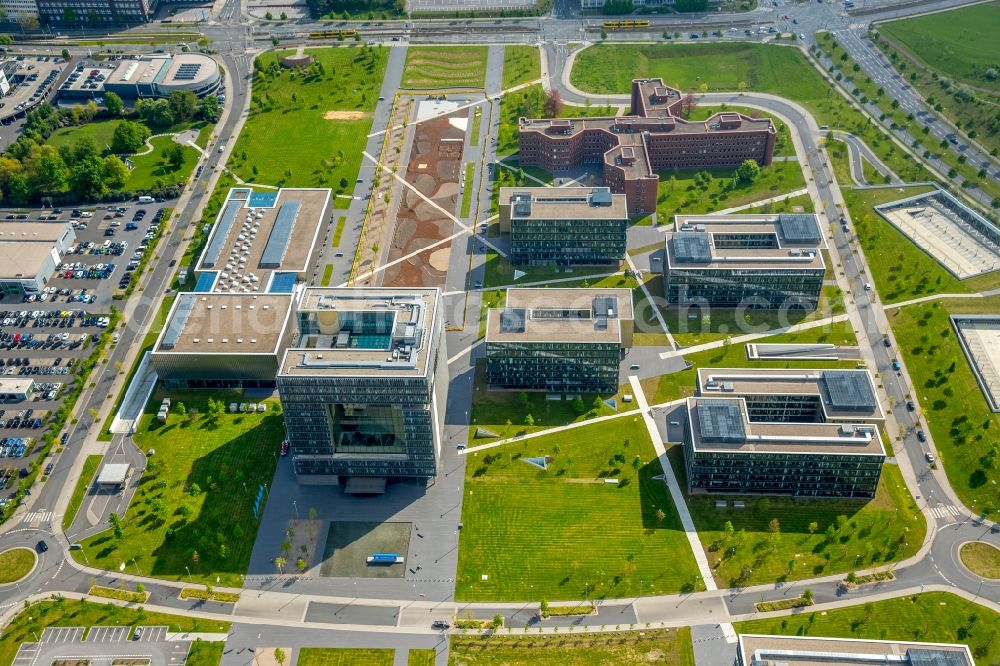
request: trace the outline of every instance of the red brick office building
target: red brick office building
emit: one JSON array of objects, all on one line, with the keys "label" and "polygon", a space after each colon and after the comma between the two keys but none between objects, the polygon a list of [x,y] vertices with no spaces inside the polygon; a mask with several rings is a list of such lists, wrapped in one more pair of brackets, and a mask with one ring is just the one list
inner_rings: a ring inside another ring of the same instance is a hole
[{"label": "red brick office building", "polygon": [[678,117],[682,103],[681,92],[664,85],[662,79],[633,80],[630,115],[618,117],[563,119],[519,119],[520,163],[526,166],[538,166],[554,172],[564,171],[585,164],[604,164],[604,183],[612,192],[626,194],[629,215],[645,214],[655,211],[659,178],[656,171],[676,169],[701,169],[737,167],[746,159],[753,159],[762,165],[771,165],[776,133],[771,119],[756,119],[734,112],[720,112],[703,121],[687,121]]}]

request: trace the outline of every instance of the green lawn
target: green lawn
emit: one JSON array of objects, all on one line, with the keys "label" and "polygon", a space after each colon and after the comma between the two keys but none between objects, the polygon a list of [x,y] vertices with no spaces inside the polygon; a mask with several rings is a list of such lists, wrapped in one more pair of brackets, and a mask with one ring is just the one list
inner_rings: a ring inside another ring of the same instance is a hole
[{"label": "green lawn", "polygon": [[393,666],[394,649],[387,649],[331,648],[303,648],[298,651],[297,666]]},{"label": "green lawn", "polygon": [[415,649],[411,648],[408,652],[407,659],[407,666],[434,666],[436,655],[436,651],[433,649]]},{"label": "green lawn", "polygon": [[460,213],[462,218],[465,219],[469,217],[474,191],[474,185],[475,165],[472,161],[465,165],[465,173]]},{"label": "green lawn", "polygon": [[[542,85],[538,83],[524,88],[504,96],[500,109],[500,120],[498,130],[497,155],[501,157],[517,152],[519,148],[519,118],[539,118],[546,117],[542,108],[546,98]],[[608,106],[588,106],[584,107],[564,105],[557,117],[565,118],[586,117],[603,117],[615,115],[615,108]]]},{"label": "green lawn", "polygon": [[[740,368],[745,367],[790,368],[855,367],[856,361],[752,361],[746,358],[745,343],[731,344],[720,347],[686,355],[686,360],[693,364],[691,368],[678,372],[648,379],[641,381],[649,404],[655,404],[693,395],[696,382],[696,371],[698,367]],[[857,341],[850,323],[845,321],[809,329],[795,333],[785,333],[757,339],[754,343],[826,343],[842,345],[856,345]]]},{"label": "green lawn", "polygon": [[960,347],[949,318],[949,314],[970,313],[994,313],[1000,311],[1000,296],[980,299],[948,299],[909,306],[887,312],[889,320],[916,391],[916,398],[923,416],[928,425],[938,452],[939,464],[943,464],[951,485],[965,505],[975,512],[995,512],[1000,505],[1000,475],[995,465],[996,432],[1000,431],[1000,415],[992,412]]},{"label": "green lawn", "polygon": [[90,139],[94,141],[99,150],[109,152],[114,132],[119,122],[118,120],[105,120],[86,123],[82,125],[61,128],[52,133],[46,143],[56,148],[71,147],[82,139]]},{"label": "green lawn", "polygon": [[[922,544],[926,531],[926,522],[908,491],[897,466],[886,464],[875,497],[869,501],[791,498],[755,498],[695,495],[688,498],[688,505],[719,586],[725,587],[806,579],[830,574],[877,567],[912,556]],[[682,486],[686,487],[683,453],[680,446],[675,446],[668,452]],[[746,509],[717,509],[714,502],[721,499],[743,499]],[[748,580],[737,581],[744,566],[751,567],[752,573]],[[779,531],[773,534],[769,528],[772,520],[777,520]],[[727,520],[732,523],[733,534],[726,531]]]},{"label": "green lawn", "polygon": [[1000,25],[1000,2],[991,2],[952,10],[946,13],[938,13],[879,24],[878,29],[881,34],[901,45],[929,68],[949,77],[977,87],[1000,93],[1000,83],[996,76],[990,77],[986,71],[991,67],[995,67],[997,50],[995,26]]},{"label": "green lawn", "polygon": [[538,47],[526,45],[507,45],[504,49],[504,58],[502,88],[507,89],[527,82],[536,80],[541,77],[540,54]]},{"label": "green lawn", "polygon": [[312,67],[291,70],[283,68],[276,61],[290,51],[266,52],[256,60],[250,113],[227,165],[246,181],[289,187],[332,187],[336,194],[351,193],[366,145],[387,59],[388,48],[362,46],[308,49],[317,61]]},{"label": "green lawn", "polygon": [[225,647],[225,642],[221,641],[204,641],[197,638],[192,644],[186,661],[184,666],[219,666],[222,658]]},{"label": "green lawn", "polygon": [[449,660],[449,666],[534,666],[538,664],[559,664],[563,666],[606,666],[612,664],[658,664],[668,666],[695,666],[690,627],[671,629],[549,636],[496,636],[490,637],[452,636]]},{"label": "green lawn", "polygon": [[993,579],[1000,579],[1000,550],[991,544],[984,542],[970,542],[963,545],[960,552],[960,556],[964,565],[974,573],[984,578]]},{"label": "green lawn", "polygon": [[843,188],[851,187],[857,184],[851,175],[850,156],[849,150],[846,143],[837,139],[826,139],[825,146],[829,155],[835,178],[839,185]]},{"label": "green lawn", "polygon": [[1000,615],[989,609],[949,593],[933,592],[819,612],[806,612],[784,617],[755,620],[734,624],[738,633],[820,636],[865,639],[952,643],[963,643],[969,645],[978,664],[995,664],[1000,662],[1000,643],[994,639],[1000,632]]},{"label": "green lawn", "polygon": [[[702,585],[676,512],[662,481],[652,478],[662,473],[641,417],[635,415],[511,444],[471,455],[467,464],[455,599],[501,601],[609,598],[672,593]],[[546,472],[522,459],[539,456],[549,459]]]},{"label": "green lawn", "polygon": [[174,143],[171,137],[165,136],[155,138],[151,140],[154,150],[149,154],[131,158],[135,166],[126,185],[131,190],[147,190],[185,181],[193,170],[198,161],[200,156],[197,150],[187,145],[183,146],[184,161],[176,168],[167,162],[163,155],[166,148]]},{"label": "green lawn", "polygon": [[329,286],[332,278],[333,268],[333,264],[327,264],[324,268],[321,285],[324,286]]},{"label": "green lawn", "polygon": [[338,219],[337,223],[331,242],[331,247],[335,248],[339,247],[341,238],[346,221],[346,216],[342,215]]},{"label": "green lawn", "polygon": [[99,454],[93,454],[86,457],[82,471],[68,503],[65,513],[63,517],[62,526],[63,531],[69,530],[82,503],[99,466],[103,456]]},{"label": "green lawn", "polygon": [[814,206],[810,196],[807,194],[802,194],[794,197],[790,197],[776,202],[768,203],[746,209],[745,212],[755,214],[765,214],[789,212],[814,212]]},{"label": "green lawn", "polygon": [[735,182],[732,170],[695,170],[660,172],[657,206],[658,219],[662,222],[671,222],[676,214],[704,214],[732,207],[741,206],[804,188],[806,184],[798,161],[781,161],[760,169],[760,175],[751,183]]},{"label": "green lawn", "polygon": [[401,87],[409,89],[484,88],[485,82],[485,74],[488,51],[487,46],[465,46],[459,47],[437,46],[413,46],[408,49]]},{"label": "green lawn", "polygon": [[45,627],[84,627],[116,625],[121,626],[150,625],[168,625],[171,632],[200,632],[227,633],[231,623],[217,620],[212,620],[183,615],[171,615],[86,601],[55,599],[35,603],[24,609],[6,626],[0,639],[0,663],[11,665],[22,642],[33,642],[35,634],[40,636]]},{"label": "green lawn", "polygon": [[5,584],[12,583],[19,580],[28,574],[34,566],[36,559],[35,553],[29,548],[11,548],[0,553],[0,584]]},{"label": "green lawn", "polygon": [[796,47],[740,42],[732,43],[612,45],[603,44],[590,47],[580,53],[571,74],[572,83],[581,89],[600,94],[630,92],[631,79],[662,76],[666,84],[684,91],[698,89],[736,91],[744,81],[748,90],[773,94],[800,102],[815,118],[817,123],[851,132],[862,139],[890,168],[906,181],[927,180],[927,171],[897,147],[879,129],[852,107],[822,77]]},{"label": "green lawn", "polygon": [[[252,506],[259,484],[270,484],[284,427],[278,402],[269,402],[266,414],[223,414],[214,418],[207,414],[207,400],[211,395],[227,403],[244,401],[239,392],[157,391],[147,406],[134,439],[141,450],[155,449],[131,507],[123,521],[123,538],[118,542],[110,529],[82,542],[91,565],[115,571],[122,561],[135,562],[144,575],[175,580],[186,579],[188,567],[194,580],[214,584],[218,576],[222,585],[241,586],[240,576],[246,569],[259,521],[252,515]],[[171,397],[175,405],[165,425],[158,422],[154,416],[163,397]],[[178,415],[177,402],[184,402],[188,417]],[[79,562],[84,562],[81,551],[73,551]]]}]

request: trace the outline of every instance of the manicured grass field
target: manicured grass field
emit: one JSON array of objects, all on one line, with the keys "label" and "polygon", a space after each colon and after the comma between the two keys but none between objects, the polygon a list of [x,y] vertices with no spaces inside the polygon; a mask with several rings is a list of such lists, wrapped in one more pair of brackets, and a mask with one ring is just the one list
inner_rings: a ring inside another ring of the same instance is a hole
[{"label": "manicured grass field", "polygon": [[746,213],[757,213],[766,214],[788,212],[814,212],[814,206],[810,196],[806,194],[790,197],[777,202],[763,204],[746,209]]},{"label": "manicured grass field", "polygon": [[835,139],[826,139],[825,144],[833,168],[834,176],[838,184],[843,188],[849,187],[855,185],[855,181],[851,175],[850,156],[848,147],[845,142]]},{"label": "manicured grass field", "polygon": [[[746,509],[716,509],[715,502],[721,499],[735,499],[722,496],[690,496],[687,502],[719,587],[798,580],[830,574],[877,567],[912,556],[922,544],[926,531],[926,522],[908,491],[896,466],[886,464],[875,499],[851,501],[793,498],[737,498],[745,501]],[[682,486],[686,487],[684,463],[680,445],[668,452]],[[751,567],[752,573],[748,579],[738,582],[743,566]],[[771,520],[778,520],[778,533],[771,533]],[[732,524],[733,533],[726,530],[727,521]]]},{"label": "manicured grass field", "polygon": [[322,280],[322,286],[329,286],[332,278],[333,270],[333,264],[327,264],[324,269]]},{"label": "manicured grass field", "polygon": [[165,136],[151,139],[154,150],[149,154],[131,158],[135,166],[126,185],[131,190],[143,190],[154,189],[167,185],[185,181],[199,160],[199,152],[188,145],[183,146],[184,161],[176,168],[169,164],[164,156],[164,152],[167,147],[174,143],[171,137]]},{"label": "manicured grass field", "polygon": [[817,123],[848,131],[860,137],[890,168],[906,181],[927,180],[926,170],[900,150],[875,126],[854,109],[821,76],[798,49],[786,46],[742,42],[710,44],[598,45],[585,49],[576,59],[571,76],[573,84],[586,91],[598,93],[629,93],[632,78],[662,76],[667,84],[683,91],[698,90],[704,85],[710,90],[736,91],[744,81],[748,90],[773,94],[800,102],[815,118]]},{"label": "manicured grass field", "polygon": [[33,568],[37,558],[34,552],[28,548],[12,548],[0,553],[0,584],[6,584],[16,582],[28,574]]},{"label": "manicured grass field", "polygon": [[225,642],[221,641],[211,641],[195,640],[192,644],[186,660],[184,666],[219,666],[222,658],[225,647]]},{"label": "manicured grass field", "polygon": [[1000,24],[1000,2],[990,2],[939,13],[879,24],[878,29],[880,33],[901,45],[929,68],[951,78],[1000,93],[1000,83],[995,75],[992,79],[986,74],[988,69],[996,66],[997,47],[995,27]]},{"label": "manicured grass field", "polygon": [[304,648],[298,651],[297,666],[393,666],[394,649],[324,648]]},{"label": "manicured grass field", "polygon": [[341,238],[346,221],[346,216],[341,215],[338,219],[334,233],[331,242],[331,247],[335,248],[339,247]]},{"label": "manicured grass field", "polygon": [[965,505],[975,512],[995,512],[1000,505],[1000,475],[994,463],[996,432],[1000,431],[1000,414],[991,412],[961,348],[949,319],[950,314],[1000,312],[1000,296],[974,299],[949,299],[913,305],[886,312],[914,386],[921,415],[929,427],[938,454],[939,464],[943,464],[951,485]]},{"label": "manicured grass field", "polygon": [[678,214],[702,214],[748,204],[803,188],[806,184],[798,161],[781,161],[762,168],[759,176],[751,183],[734,183],[732,170],[714,170],[661,172],[657,202],[657,213],[660,220],[669,222]]},{"label": "manicured grass field", "polygon": [[63,517],[62,525],[63,531],[68,530],[72,523],[83,501],[103,457],[99,454],[86,456],[82,471],[70,499]]},{"label": "manicured grass field", "polygon": [[450,648],[449,665],[454,666],[534,666],[538,664],[559,664],[563,666],[591,666],[653,664],[672,666],[695,666],[690,627],[674,629],[549,636],[505,636],[479,637],[453,636]]},{"label": "manicured grass field", "polygon": [[[456,600],[539,600],[610,598],[671,593],[701,586],[696,566],[664,483],[652,477],[662,474],[642,419],[636,415],[560,432],[469,455],[463,504]],[[545,456],[549,462],[547,472],[527,462],[525,458]]]},{"label": "manicured grass field", "polygon": [[1000,615],[989,609],[952,594],[934,592],[869,603],[821,612],[806,612],[790,616],[741,622],[734,625],[737,632],[743,634],[770,634],[839,637],[846,638],[952,643],[963,643],[969,645],[978,664],[996,664],[1000,658],[1000,642],[994,639],[1000,632]]},{"label": "manicured grass field", "polygon": [[959,553],[963,564],[976,574],[984,578],[995,579],[1000,578],[1000,550],[991,544],[983,542],[971,542],[964,545]]},{"label": "manicured grass field", "polygon": [[468,162],[465,167],[464,181],[460,213],[463,219],[468,218],[470,213],[472,201],[475,189],[474,186],[475,164],[472,162]]},{"label": "manicured grass field", "polygon": [[[278,402],[268,402],[268,411],[262,414],[224,414],[216,416],[208,414],[207,401],[210,396],[228,403],[245,401],[238,392],[157,391],[148,405],[133,440],[142,450],[155,449],[131,506],[122,521],[123,537],[119,542],[109,529],[82,542],[92,566],[116,570],[122,561],[134,561],[143,575],[176,580],[187,577],[187,568],[196,581],[222,585],[241,586],[240,576],[246,569],[258,524],[251,511],[259,484],[270,484],[284,428]],[[163,397],[171,398],[174,405],[165,425],[158,422],[154,416]],[[179,415],[178,402],[183,402],[189,415]],[[83,563],[81,551],[73,551]]]},{"label": "manicured grass field", "polygon": [[[641,381],[649,404],[655,404],[693,395],[696,382],[696,371],[698,367],[740,368],[745,367],[789,368],[843,367],[854,368],[856,361],[751,361],[747,359],[744,343],[731,343],[720,347],[686,355],[686,359],[693,364],[690,369]],[[850,322],[839,322],[794,333],[785,333],[757,339],[755,343],[826,343],[844,345],[856,345],[857,341]]]},{"label": "manicured grass field", "polygon": [[119,121],[115,120],[106,120],[86,123],[82,125],[61,128],[52,133],[46,143],[56,148],[71,147],[82,139],[92,139],[100,151],[109,151],[115,129]]},{"label": "manicured grass field", "polygon": [[271,185],[333,188],[337,195],[352,192],[365,147],[386,64],[388,49],[378,47],[354,46],[307,50],[317,61],[312,67],[291,70],[282,68],[277,61],[290,51],[266,52],[255,61],[252,101],[248,120],[241,133],[228,164],[243,180]]},{"label": "manicured grass field", "polygon": [[541,75],[539,50],[536,46],[522,45],[507,45],[504,49],[504,58],[502,88],[507,89],[531,81],[539,79]]},{"label": "manicured grass field", "polygon": [[485,84],[485,74],[488,51],[487,46],[467,46],[457,47],[435,46],[416,46],[408,49],[401,87],[411,89],[482,88]]},{"label": "manicured grass field", "polygon": [[116,625],[133,627],[137,625],[168,625],[171,632],[200,632],[227,633],[231,623],[182,615],[170,615],[108,604],[62,599],[35,602],[15,616],[0,636],[0,663],[12,664],[21,643],[33,641],[35,635],[40,636],[45,627],[84,627]]},{"label": "manicured grass field", "polygon": [[407,666],[434,666],[436,655],[436,651],[433,649],[411,649],[408,651],[407,660]]}]

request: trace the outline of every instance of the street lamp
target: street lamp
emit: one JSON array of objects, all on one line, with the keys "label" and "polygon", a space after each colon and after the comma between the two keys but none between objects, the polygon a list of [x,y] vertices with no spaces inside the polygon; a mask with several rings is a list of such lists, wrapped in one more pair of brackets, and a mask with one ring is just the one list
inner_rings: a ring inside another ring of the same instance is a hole
[{"label": "street lamp", "polygon": [[189,579],[189,584],[190,582],[193,586],[193,580],[188,566],[186,565],[185,564],[185,568],[187,572]]},{"label": "street lamp", "polygon": [[299,515],[297,507],[297,501],[295,500],[293,500],[293,507],[295,511],[296,518],[298,519],[299,517]]}]

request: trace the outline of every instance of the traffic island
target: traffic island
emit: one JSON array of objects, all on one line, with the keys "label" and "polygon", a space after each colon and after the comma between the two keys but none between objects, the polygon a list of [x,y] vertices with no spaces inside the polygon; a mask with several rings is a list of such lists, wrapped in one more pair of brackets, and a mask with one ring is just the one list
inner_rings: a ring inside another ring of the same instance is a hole
[{"label": "traffic island", "polygon": [[37,556],[31,549],[23,547],[16,547],[0,552],[0,585],[15,583],[21,581],[32,573],[37,563]]}]

